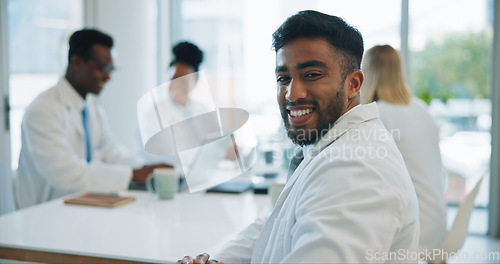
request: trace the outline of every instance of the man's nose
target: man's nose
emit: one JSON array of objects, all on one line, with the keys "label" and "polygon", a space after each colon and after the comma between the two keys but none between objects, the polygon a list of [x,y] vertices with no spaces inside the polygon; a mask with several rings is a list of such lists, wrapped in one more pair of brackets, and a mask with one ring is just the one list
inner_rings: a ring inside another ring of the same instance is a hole
[{"label": "man's nose", "polygon": [[106,72],[105,74],[104,72],[104,80],[106,81],[110,80],[110,76],[111,76],[110,72]]},{"label": "man's nose", "polygon": [[289,84],[287,88],[287,91],[285,97],[288,101],[295,101],[299,99],[303,99],[307,97],[307,91],[306,87],[303,82],[296,80],[292,80]]}]

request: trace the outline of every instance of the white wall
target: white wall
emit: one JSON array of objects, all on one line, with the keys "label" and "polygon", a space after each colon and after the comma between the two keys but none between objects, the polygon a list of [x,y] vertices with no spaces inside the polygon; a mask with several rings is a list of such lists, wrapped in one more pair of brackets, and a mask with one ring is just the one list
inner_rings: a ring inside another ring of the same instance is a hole
[{"label": "white wall", "polygon": [[112,131],[117,140],[133,151],[137,153],[140,146],[140,140],[137,117],[136,106],[138,100],[147,91],[157,85],[157,0],[95,0],[86,2],[86,27],[96,27],[111,35],[114,39],[114,50],[117,56],[113,58],[117,68],[101,94],[101,101],[107,114]]}]

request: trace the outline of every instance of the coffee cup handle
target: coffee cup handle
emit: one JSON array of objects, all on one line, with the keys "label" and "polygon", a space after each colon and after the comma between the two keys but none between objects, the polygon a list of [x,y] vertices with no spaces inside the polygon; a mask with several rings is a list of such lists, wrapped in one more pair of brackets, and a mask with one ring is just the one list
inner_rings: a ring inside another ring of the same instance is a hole
[{"label": "coffee cup handle", "polygon": [[145,182],[146,188],[149,192],[155,193],[155,191],[152,187],[152,181],[154,177],[154,174],[152,173],[148,175]]}]

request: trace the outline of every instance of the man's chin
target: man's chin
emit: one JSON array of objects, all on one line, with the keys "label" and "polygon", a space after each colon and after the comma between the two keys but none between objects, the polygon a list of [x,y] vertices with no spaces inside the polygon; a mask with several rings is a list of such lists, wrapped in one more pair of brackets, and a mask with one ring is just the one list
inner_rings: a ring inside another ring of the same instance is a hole
[{"label": "man's chin", "polygon": [[316,143],[319,137],[318,132],[319,134],[319,131],[315,129],[295,128],[288,128],[287,126],[287,133],[288,137],[292,140],[293,143],[298,145],[303,146],[311,145]]},{"label": "man's chin", "polygon": [[99,95],[103,89],[103,87],[97,87],[90,92],[95,95]]}]

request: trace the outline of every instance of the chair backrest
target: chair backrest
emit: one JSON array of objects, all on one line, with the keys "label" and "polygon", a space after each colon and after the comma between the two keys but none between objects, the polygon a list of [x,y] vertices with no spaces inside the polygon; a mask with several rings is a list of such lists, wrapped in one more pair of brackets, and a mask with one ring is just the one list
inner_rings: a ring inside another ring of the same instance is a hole
[{"label": "chair backrest", "polygon": [[430,263],[445,263],[447,258],[454,253],[456,253],[463,245],[468,234],[468,227],[471,214],[474,207],[474,202],[477,195],[484,176],[482,176],[478,181],[474,187],[459,205],[454,221],[444,240],[441,244],[437,249],[439,249],[439,254],[433,254],[430,256],[435,258],[433,259],[425,259]]}]

